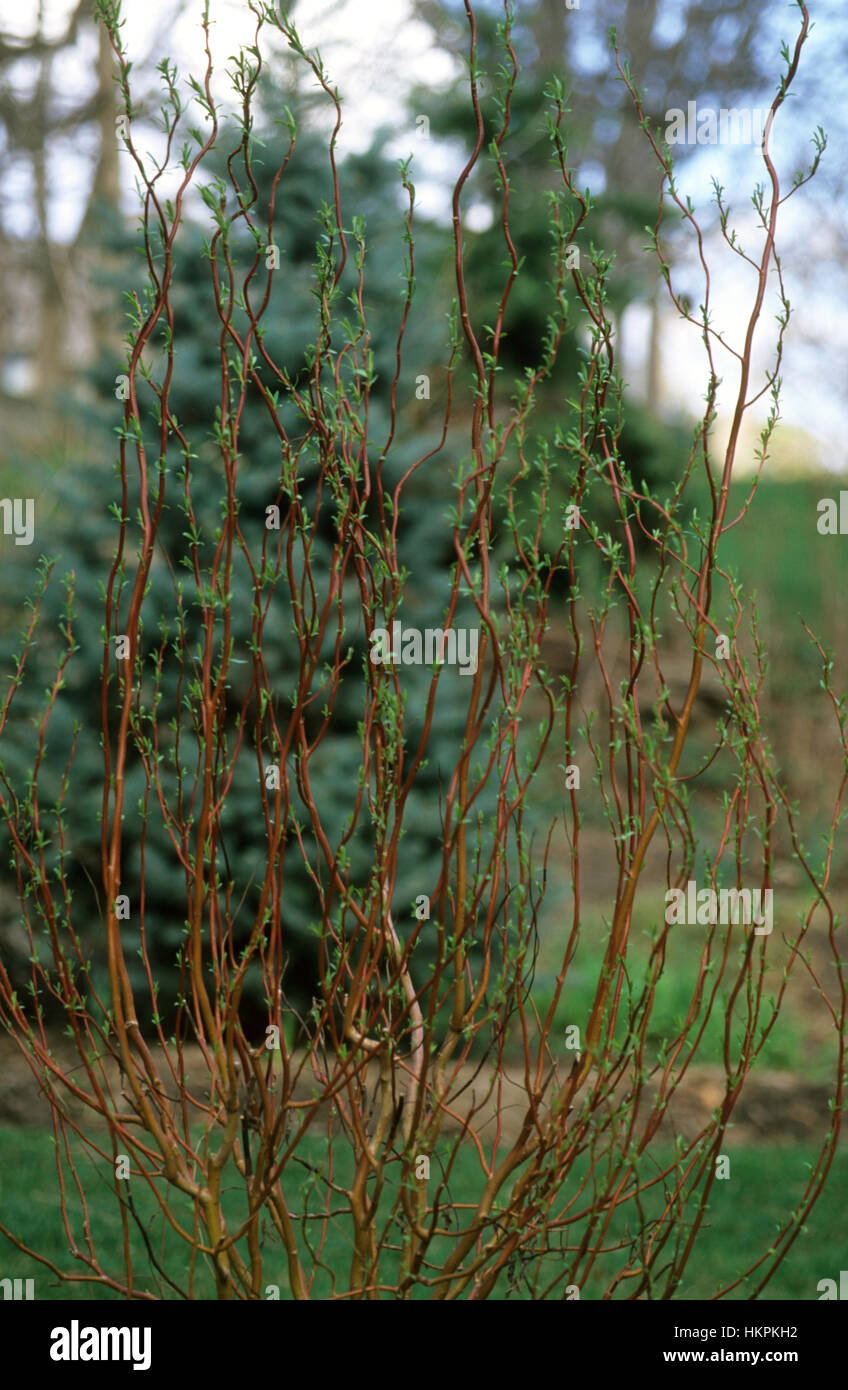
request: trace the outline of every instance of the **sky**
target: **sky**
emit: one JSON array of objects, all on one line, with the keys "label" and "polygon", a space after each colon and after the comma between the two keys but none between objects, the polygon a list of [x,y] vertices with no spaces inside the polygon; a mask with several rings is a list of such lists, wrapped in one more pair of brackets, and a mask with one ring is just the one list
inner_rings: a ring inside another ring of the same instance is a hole
[{"label": "sky", "polygon": [[[390,127],[389,153],[399,158],[411,152],[420,213],[445,217],[450,179],[456,172],[441,150],[421,139],[403,104],[406,90],[416,83],[432,89],[434,102],[455,74],[455,60],[434,46],[430,28],[412,17],[408,0],[305,0],[296,8],[296,25],[307,48],[321,50],[327,70],[344,97],[345,119],[340,142],[341,150],[363,151],[378,130]],[[782,405],[784,425],[813,435],[801,465],[817,462],[837,472],[845,468],[843,441],[848,431],[848,408],[843,387],[848,368],[848,305],[835,299],[829,276],[798,285],[792,272],[798,254],[828,257],[827,232],[813,224],[803,191],[783,209],[787,282],[797,314],[787,337]],[[203,61],[200,0],[174,21],[173,0],[131,0],[125,7],[124,42],[135,63],[169,54],[184,74],[200,71]],[[664,322],[662,351],[665,403],[669,409],[697,409],[706,386],[706,360],[697,330],[684,324],[670,307]],[[753,274],[716,241],[707,247],[714,269],[714,322],[735,346],[741,345],[755,283]],[[699,208],[709,202],[711,174],[744,191],[762,176],[755,152],[709,148],[688,163],[682,185]],[[52,229],[59,239],[71,238],[76,229],[88,162],[80,157],[83,135],[54,151]],[[227,60],[239,43],[251,42],[251,25],[246,0],[211,0],[211,42],[218,100],[228,99]],[[95,52],[90,40],[55,64],[55,87],[69,101],[91,90]],[[812,132],[819,119],[815,78],[829,58],[833,35],[825,22],[812,37],[805,53],[807,84],[799,107]],[[638,388],[648,325],[646,309],[634,305],[622,325],[622,346],[634,385]],[[4,180],[13,205],[6,219],[22,231],[32,195],[23,169],[11,169]],[[8,33],[24,33],[37,12],[36,1],[0,0],[0,29]],[[754,361],[760,375],[769,363],[776,305],[772,300],[764,310]],[[71,6],[70,0],[41,0],[48,32],[60,33]],[[760,242],[751,211],[738,196],[735,200],[742,242],[752,251]],[[680,265],[681,282],[699,303],[702,284],[695,260]],[[720,404],[725,427],[735,389],[730,358]],[[756,428],[751,429],[740,452],[739,469],[753,465]],[[595,66],[606,57],[587,46],[580,59]],[[22,62],[14,78],[25,88],[33,75]],[[133,208],[131,173],[126,169],[127,209]],[[466,207],[470,229],[481,210]],[[789,14],[787,35],[794,33],[797,19]],[[669,9],[669,37],[673,37],[674,6]]]}]

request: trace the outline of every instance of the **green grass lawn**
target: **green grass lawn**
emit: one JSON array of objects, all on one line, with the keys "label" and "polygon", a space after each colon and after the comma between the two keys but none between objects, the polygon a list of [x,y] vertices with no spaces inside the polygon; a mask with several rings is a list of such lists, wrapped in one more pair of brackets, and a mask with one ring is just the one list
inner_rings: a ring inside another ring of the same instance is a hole
[{"label": "green grass lawn", "polygon": [[[809,1145],[732,1149],[730,1179],[714,1183],[707,1228],[702,1231],[676,1299],[707,1299],[767,1250],[779,1226],[800,1199],[814,1154]],[[69,1241],[61,1221],[51,1134],[40,1130],[19,1130],[0,1127],[0,1221],[65,1272],[85,1272],[69,1252]],[[816,1301],[818,1280],[837,1277],[848,1264],[848,1151],[836,1154],[829,1181],[806,1226],[762,1297]],[[122,1278],[122,1226],[114,1195],[84,1160],[79,1171],[86,1177],[92,1234],[104,1268]],[[53,1274],[0,1236],[0,1277],[34,1277],[36,1298],[89,1300],[115,1297],[109,1291],[83,1284],[63,1285]],[[165,1225],[152,1196],[135,1177],[132,1196],[155,1257],[180,1285],[186,1284],[188,1266],[181,1241]],[[331,1228],[322,1259],[336,1277],[338,1290],[345,1289],[350,1262],[350,1223],[340,1218]],[[480,1192],[480,1169],[472,1152],[463,1151],[453,1173],[450,1192],[454,1201],[472,1201]],[[290,1296],[282,1247],[266,1232],[264,1282],[279,1284],[281,1299]],[[598,1298],[620,1263],[621,1256],[603,1256],[580,1293],[583,1299]],[[158,1288],[138,1226],[132,1226],[131,1241],[139,1288]],[[611,1241],[633,1232],[633,1206],[617,1215],[610,1228]],[[202,1300],[215,1296],[208,1268],[199,1264],[193,1296]],[[332,1287],[330,1272],[321,1271],[316,1280],[312,1296],[326,1299]],[[188,1226],[191,1221],[191,1205],[171,1198],[171,1210]],[[542,1284],[555,1277],[562,1255],[548,1254]],[[74,1240],[82,1247],[84,1241],[78,1203],[72,1202]],[[347,1182],[345,1156],[339,1147],[334,1174],[337,1182]],[[649,1220],[663,1194],[655,1191],[644,1200],[645,1220]],[[229,1218],[234,1221],[243,1208],[239,1193],[232,1193]],[[730,1298],[750,1298],[754,1283],[736,1288]],[[575,1246],[585,1228],[577,1224],[568,1234],[568,1245]],[[497,1297],[508,1296],[507,1282],[498,1287]],[[518,1288],[510,1296],[528,1298],[528,1291]],[[422,1287],[415,1296],[426,1299],[430,1292]],[[295,1178],[293,1182],[294,1210],[298,1209]],[[313,1159],[322,1160],[317,1141]],[[164,1297],[177,1296],[163,1285]],[[655,1158],[669,1154],[666,1146]]]},{"label": "green grass lawn", "polygon": [[[795,987],[783,1001],[777,1023],[765,1039],[756,1067],[802,1072],[809,1081],[833,1083],[836,1069],[837,1034],[823,1040],[809,1035],[809,1019],[799,1006],[803,990],[823,1014],[824,1006],[814,999],[800,961],[794,962]],[[646,1060],[653,1066],[662,1054],[663,1044],[676,1037],[682,1029],[696,989],[704,941],[703,931],[683,926],[669,934],[665,966],[655,990],[646,1037]],[[609,936],[609,923],[596,903],[585,903],[581,936],[556,1010],[552,1037],[561,1040],[568,1025],[589,1018]],[[664,889],[648,885],[635,906],[627,959],[628,970],[614,1036],[620,1047],[628,1034],[631,1010],[637,1005],[649,975],[650,950],[664,908]],[[798,929],[797,914],[809,905],[806,899],[784,895],[767,961],[759,1035],[772,1018],[774,997],[778,994],[789,952],[784,936],[791,941]],[[742,953],[742,939],[737,927],[736,945],[698,1047],[697,1063],[722,1064],[727,1001]],[[543,1017],[552,999],[565,948],[562,930],[552,925],[540,931],[540,947],[533,980],[533,1000]],[[736,1000],[732,1044],[740,1055],[747,1015],[747,998],[744,989]],[[713,965],[698,1020],[700,1027],[714,977]],[[720,955],[720,935],[712,953],[714,962]]]}]

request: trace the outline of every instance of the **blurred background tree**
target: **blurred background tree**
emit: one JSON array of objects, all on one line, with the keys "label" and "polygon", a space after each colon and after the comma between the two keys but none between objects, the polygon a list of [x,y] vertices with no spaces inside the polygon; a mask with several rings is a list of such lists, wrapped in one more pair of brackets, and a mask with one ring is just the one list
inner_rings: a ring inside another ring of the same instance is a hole
[{"label": "blurred background tree", "polygon": [[[77,652],[51,722],[50,757],[41,770],[41,787],[57,798],[66,761],[75,744],[73,795],[66,822],[74,897],[95,924],[105,916],[98,892],[102,782],[98,700],[103,648],[101,622],[104,569],[114,545],[115,523],[110,511],[120,495],[114,464],[115,429],[123,418],[117,388],[126,365],[111,333],[98,340],[97,357],[59,404],[74,441],[64,461],[29,465],[29,489],[52,497],[49,551],[58,556],[56,574],[75,574]],[[284,68],[264,82],[258,107],[266,122],[255,133],[268,152],[254,163],[261,208],[266,206],[282,138],[276,114],[286,105],[306,124],[282,184],[275,233],[280,264],[265,320],[264,347],[293,381],[301,380],[316,331],[314,268],[321,233],[318,210],[333,198],[326,144],[308,125],[309,98],[292,92]],[[196,455],[195,470],[210,470],[210,487],[199,489],[193,504],[202,536],[201,560],[211,558],[220,505],[215,419],[221,397],[219,326],[208,255],[209,223],[196,206],[178,237],[172,300],[178,368],[169,401]],[[377,381],[370,408],[370,435],[375,454],[390,428],[389,396],[404,289],[403,190],[395,164],[377,146],[340,162],[342,206],[367,225],[366,307]],[[410,821],[395,898],[398,919],[409,914],[414,896],[433,889],[441,866],[441,783],[456,762],[464,720],[464,690],[450,671],[442,681],[427,759],[410,798]],[[422,628],[442,626],[454,556],[444,462],[433,461],[407,487],[399,532],[415,595],[405,620]],[[414,382],[437,363],[444,355],[450,299],[445,275],[433,289],[424,271],[423,291],[410,319],[401,385],[403,417],[383,474],[389,488],[441,435],[438,419],[416,407]],[[313,789],[334,844],[342,839],[350,790],[362,769],[358,690],[369,649],[362,631],[350,635],[354,654],[341,688],[331,733],[325,741]],[[145,848],[146,931],[160,985],[163,1017],[178,991],[175,964],[185,930],[172,905],[185,897],[182,876],[162,824],[151,822]],[[12,787],[25,788],[36,757],[38,713],[59,652],[64,589],[54,582],[44,593],[39,643],[9,724],[5,772]],[[266,854],[254,759],[249,750],[240,759],[226,800],[224,849],[236,899],[244,902],[245,932],[258,901]],[[268,506],[279,493],[280,448],[256,389],[250,390],[240,437],[239,507],[242,525],[261,538]],[[100,266],[92,289],[112,305],[142,290],[138,237],[119,212],[102,202],[86,234],[89,251]],[[286,979],[291,1003],[305,1011],[317,987],[317,961],[310,927],[318,915],[310,877],[291,850],[286,859],[285,916],[291,952]],[[151,585],[165,623],[175,618],[175,581],[184,562],[186,516],[173,506],[163,516]],[[262,655],[278,693],[282,722],[297,667],[297,648],[282,604]],[[412,667],[400,672],[409,708],[408,737],[413,752],[420,735],[431,671]],[[141,820],[126,827],[126,893],[137,903],[141,890]],[[236,647],[246,655],[254,594],[247,565],[241,558],[234,569],[241,592]],[[416,256],[435,269],[448,250],[445,231],[426,224],[416,231]],[[326,502],[312,553],[318,585],[328,582],[333,520]],[[348,846],[353,880],[363,881],[372,863],[370,825],[364,823]],[[159,714],[163,729],[174,721],[181,701],[176,673],[164,679]],[[230,236],[234,261],[246,269],[256,255],[256,242],[240,222]],[[20,619],[10,601],[0,655],[8,663],[17,647]],[[209,162],[208,174],[225,177],[234,137],[224,134]],[[0,560],[13,591],[25,581],[23,556],[6,550]],[[146,788],[139,762],[128,769],[128,805],[141,806]],[[290,399],[281,416],[292,438],[303,432],[297,409]],[[231,686],[232,728],[249,694],[247,674],[243,688]],[[190,649],[200,630],[200,613],[188,603],[186,621]],[[302,497],[310,513],[314,510],[315,488],[307,466]],[[163,634],[147,631],[144,662],[154,658]],[[341,286],[350,295],[356,283],[351,261]],[[155,422],[151,411],[147,444],[155,458]]]}]

